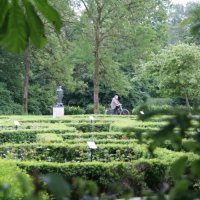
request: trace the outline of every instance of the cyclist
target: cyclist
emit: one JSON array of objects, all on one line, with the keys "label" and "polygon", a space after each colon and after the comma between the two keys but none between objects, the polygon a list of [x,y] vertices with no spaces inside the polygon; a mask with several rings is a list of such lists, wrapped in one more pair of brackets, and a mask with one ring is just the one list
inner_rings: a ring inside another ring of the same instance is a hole
[{"label": "cyclist", "polygon": [[118,110],[121,104],[120,103],[118,99],[119,99],[118,95],[116,95],[112,98],[111,105],[111,109],[113,110],[113,114],[117,114],[117,110]]}]

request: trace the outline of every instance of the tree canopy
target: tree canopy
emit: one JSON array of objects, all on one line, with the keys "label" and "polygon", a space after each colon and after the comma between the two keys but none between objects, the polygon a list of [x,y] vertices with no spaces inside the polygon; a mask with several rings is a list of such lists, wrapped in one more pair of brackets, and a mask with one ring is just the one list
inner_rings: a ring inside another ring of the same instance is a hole
[{"label": "tree canopy", "polygon": [[200,81],[200,49],[198,46],[194,45],[182,44],[177,45],[169,47],[170,48],[164,50],[159,54],[154,56],[152,60],[147,63],[146,66],[147,71],[151,73],[152,78],[155,79],[156,83],[160,90],[161,94],[168,97],[179,96],[186,98],[186,101],[193,98],[200,97],[200,94],[198,86]]},{"label": "tree canopy", "polygon": [[[159,83],[143,70],[144,63],[151,63],[169,66],[176,70],[180,62],[189,59],[189,55],[185,55],[183,48],[175,62],[167,58],[168,51],[163,49],[169,50],[168,46],[182,43],[189,44],[193,43],[198,44],[198,33],[195,37],[190,31],[190,27],[198,24],[198,17],[193,10],[198,8],[198,4],[176,5],[170,6],[169,1],[141,0],[118,1],[114,0],[77,0],[62,0],[58,1],[52,0],[9,0],[1,0],[0,5],[0,72],[0,82],[3,94],[1,99],[7,99],[5,94],[9,94],[9,98],[19,107],[23,104],[23,97],[26,98],[28,112],[38,114],[50,114],[52,105],[56,103],[56,88],[62,84],[64,91],[64,106],[79,106],[85,109],[93,104],[94,112],[98,113],[100,105],[109,106],[112,96],[118,93],[124,106],[131,109],[140,104],[147,98],[154,97],[179,95],[184,96],[183,94],[173,93],[169,89],[161,90],[168,82],[161,78]],[[188,91],[188,97],[197,95],[193,90],[193,94]],[[22,53],[19,55],[8,53],[8,51]],[[163,74],[172,68],[165,67]],[[187,49],[193,54],[195,50]],[[152,61],[152,53],[156,55]],[[189,64],[188,70],[194,66]],[[28,47],[32,50],[27,54]],[[170,63],[164,63],[165,58]],[[177,78],[174,84],[179,84]],[[25,88],[23,82],[27,83]]]}]

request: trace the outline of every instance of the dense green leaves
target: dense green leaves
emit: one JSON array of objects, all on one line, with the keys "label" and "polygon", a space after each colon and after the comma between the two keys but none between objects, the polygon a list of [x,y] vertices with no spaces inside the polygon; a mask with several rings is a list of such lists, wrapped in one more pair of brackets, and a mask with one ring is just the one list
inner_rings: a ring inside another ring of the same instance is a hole
[{"label": "dense green leaves", "polygon": [[9,5],[7,0],[3,0],[1,1],[0,2],[0,28],[2,28],[2,26],[6,17],[6,14],[8,10],[8,5]]},{"label": "dense green leaves", "polygon": [[19,53],[23,52],[26,48],[28,42],[27,25],[24,14],[23,15],[22,8],[19,6],[18,1],[12,1],[12,2],[9,7],[8,14],[7,12],[8,17],[5,19],[4,24],[5,22],[4,26],[6,26],[5,31],[1,36],[0,45],[7,49],[10,49],[10,51],[15,52],[19,52]]},{"label": "dense green leaves", "polygon": [[27,20],[30,31],[30,38],[32,42],[35,46],[39,48],[43,47],[46,43],[46,39],[45,34],[44,25],[41,20],[37,13],[36,12],[34,7],[29,1],[25,0],[23,0],[24,5],[26,9]]},{"label": "dense green leaves", "polygon": [[[28,0],[22,0],[22,2],[19,0],[6,1],[2,0],[0,6],[1,11],[0,18],[0,46],[12,52],[19,53],[24,52],[28,45],[29,37],[34,47],[43,47],[46,41],[44,32],[44,24],[37,13],[35,9],[33,4]],[[57,11],[49,4],[47,0],[45,1],[35,1],[35,4],[39,12],[41,12],[46,19],[52,24],[57,31],[61,30],[62,23],[59,15]]]},{"label": "dense green leaves", "polygon": [[191,99],[195,97],[199,97],[200,93],[199,92],[198,87],[200,80],[200,71],[199,67],[200,63],[200,51],[199,47],[195,45],[179,44],[180,45],[170,47],[164,50],[158,55],[154,56],[153,59],[146,64],[147,73],[151,73],[151,78],[156,81],[156,84],[159,88],[162,95],[167,97],[180,96],[187,99],[187,98]]},{"label": "dense green leaves", "polygon": [[37,8],[48,21],[53,24],[55,29],[59,32],[62,26],[62,23],[58,12],[49,4],[47,0],[34,0],[35,3]]},{"label": "dense green leaves", "polygon": [[183,157],[181,158],[176,161],[175,162],[172,166],[171,172],[173,177],[177,179],[180,179],[182,174],[183,174],[185,169],[188,158],[187,157]]}]

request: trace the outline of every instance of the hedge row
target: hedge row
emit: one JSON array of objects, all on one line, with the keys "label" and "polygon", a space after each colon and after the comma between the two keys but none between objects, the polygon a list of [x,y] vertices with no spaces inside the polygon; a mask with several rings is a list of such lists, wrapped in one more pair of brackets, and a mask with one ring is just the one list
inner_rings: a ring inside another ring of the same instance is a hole
[{"label": "hedge row", "polygon": [[63,139],[66,140],[86,138],[99,139],[133,139],[137,138],[137,134],[133,133],[114,132],[89,132],[85,133],[67,133],[62,135]]},{"label": "hedge row", "polygon": [[129,125],[125,126],[126,125],[117,124],[119,125],[115,124],[113,125],[111,125],[110,130],[110,131],[117,132],[129,132],[142,133],[144,132],[153,133],[159,130],[159,128],[149,127],[141,127]]},{"label": "hedge row", "polygon": [[67,125],[70,126],[75,127],[78,131],[85,132],[102,132],[109,131],[110,127],[110,123],[72,123]]},{"label": "hedge row", "polygon": [[[60,144],[45,144],[34,143],[30,144],[9,144],[0,146],[0,156],[12,159],[29,160],[43,161],[54,162],[61,162],[59,163],[71,161],[78,162],[84,162],[90,160],[90,151],[88,148],[87,144],[83,143],[77,144],[68,144],[64,143]],[[199,157],[193,153],[177,152],[161,148],[157,148],[152,156],[148,151],[146,145],[141,145],[134,142],[130,144],[98,144],[98,148],[93,153],[93,159],[104,162],[119,161],[127,161],[136,160],[142,158],[150,158],[154,157],[158,158],[162,160],[173,160],[179,157],[184,156],[188,156],[192,159],[196,159]]]},{"label": "hedge row", "polygon": [[[9,161],[0,159],[0,199],[5,199],[13,200],[16,199],[24,199],[25,195],[29,195],[27,193],[31,192],[31,191],[33,188],[30,177],[23,171],[16,166],[16,162]],[[29,191],[24,192],[21,187],[20,178],[23,179],[26,184],[29,185]],[[5,197],[3,198],[3,190],[7,193],[6,196],[6,198]]]},{"label": "hedge row", "polygon": [[[37,141],[38,135],[42,135],[44,134],[46,136],[51,137],[50,135],[54,134],[56,134],[60,137],[67,142],[69,140],[84,139],[91,139],[89,138],[96,139],[120,139],[124,140],[129,139],[133,139],[137,138],[137,134],[133,133],[112,132],[89,132],[85,133],[81,132],[79,133],[71,132],[67,132],[71,130],[69,129],[62,129],[64,130],[58,129],[48,129],[44,130],[37,131],[37,130],[12,131],[8,131],[0,132],[0,142],[1,144],[6,143],[33,143]],[[74,131],[75,131],[75,127],[74,129],[70,129]]]},{"label": "hedge row", "polygon": [[[60,133],[59,131],[57,132],[50,131],[38,132],[36,133],[31,131],[23,132],[24,133],[15,131],[7,133],[1,134],[0,135],[0,142],[1,144],[6,143],[32,143],[37,142],[38,135],[45,135],[44,138],[45,136],[49,137],[49,143],[51,140],[50,135],[55,134],[61,134],[58,136],[63,138],[61,139],[67,142],[69,141],[67,140],[74,140],[73,144],[74,143],[76,143],[76,140],[79,139],[79,140],[84,139],[90,139],[94,140],[105,139],[114,139],[123,140],[120,142],[125,143],[126,143],[127,139],[136,139],[139,137],[138,134],[132,133],[112,132],[98,132],[78,133],[73,133],[75,132],[69,133],[65,133],[60,130]],[[141,134],[141,137],[147,137],[143,134]]]},{"label": "hedge row", "polygon": [[77,130],[73,127],[65,127],[67,128],[59,129],[61,128],[53,129],[49,129],[51,128],[45,129],[36,129],[18,130],[8,130],[0,131],[0,144],[5,143],[16,143],[31,142],[35,142],[37,134],[49,133],[62,134],[71,132],[75,132]]},{"label": "hedge row", "polygon": [[[14,144],[10,144],[0,146],[0,156],[5,158],[25,160],[47,161],[52,162],[69,162],[67,161],[81,162],[90,160],[90,151],[88,148],[87,144],[64,144],[66,143],[60,144],[43,144],[34,143],[30,144],[19,144],[21,145]],[[142,157],[147,158],[151,156],[147,151],[146,146],[137,144],[137,143],[127,145],[123,144],[109,144],[109,146],[105,144],[98,144],[98,148],[93,153],[93,159],[100,161],[107,162],[115,160],[118,161],[125,161],[136,160]]]},{"label": "hedge row", "polygon": [[[145,187],[153,190],[157,190],[160,184],[167,181],[168,177],[167,178],[166,172],[170,163],[162,162],[156,159],[151,160],[144,160],[126,163],[122,162],[100,163],[102,162],[77,163],[72,163],[62,164],[42,162],[38,163],[32,162],[19,162],[18,165],[21,168],[26,169],[29,174],[32,174],[36,171],[43,174],[56,173],[62,175],[68,182],[74,177],[80,177],[87,180],[91,180],[95,181],[98,185],[101,191],[108,191],[112,193],[112,191],[114,188],[118,190],[120,185],[122,187],[133,188],[135,195],[139,195]],[[116,191],[117,193],[120,191]]]}]

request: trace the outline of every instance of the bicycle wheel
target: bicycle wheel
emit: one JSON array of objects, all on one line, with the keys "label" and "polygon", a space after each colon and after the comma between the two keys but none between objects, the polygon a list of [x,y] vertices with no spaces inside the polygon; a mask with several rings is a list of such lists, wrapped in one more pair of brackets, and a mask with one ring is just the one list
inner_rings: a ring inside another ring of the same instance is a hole
[{"label": "bicycle wheel", "polygon": [[128,110],[127,109],[123,109],[120,114],[121,115],[129,115],[130,114]]}]

